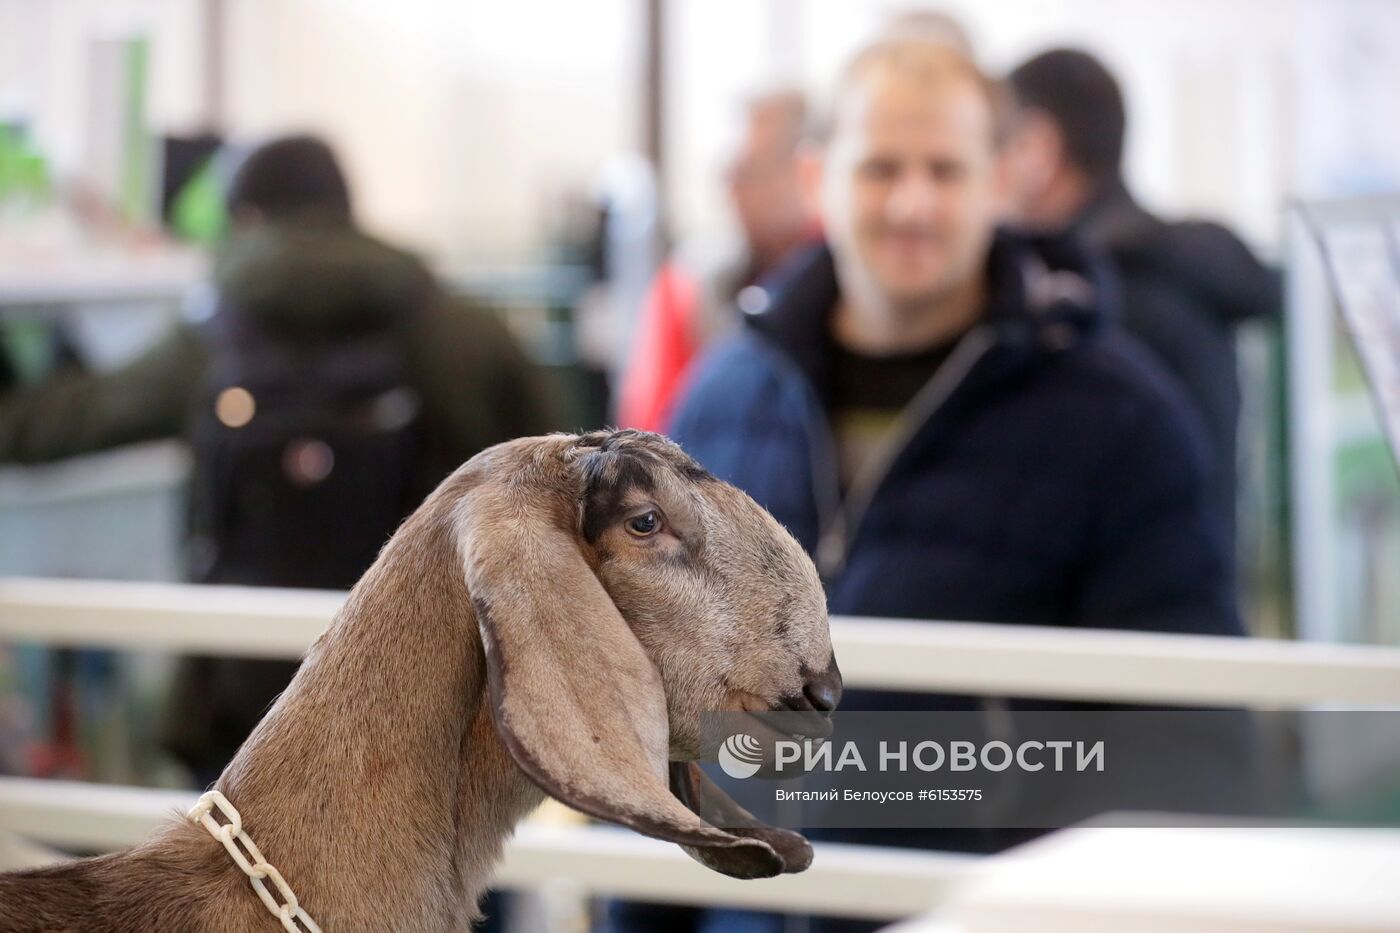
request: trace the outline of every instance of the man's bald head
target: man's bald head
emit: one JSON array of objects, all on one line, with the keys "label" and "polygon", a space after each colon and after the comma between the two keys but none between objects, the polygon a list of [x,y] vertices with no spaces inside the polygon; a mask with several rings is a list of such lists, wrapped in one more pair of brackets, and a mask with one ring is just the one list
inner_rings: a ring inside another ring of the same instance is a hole
[{"label": "man's bald head", "polygon": [[818,135],[828,141],[841,118],[848,116],[854,98],[874,83],[893,81],[938,92],[955,85],[970,85],[986,106],[988,137],[994,147],[1000,149],[1009,136],[1014,112],[1013,100],[1004,84],[982,71],[961,46],[916,35],[894,34],[861,50],[844,68],[833,91],[827,116],[818,127]]}]

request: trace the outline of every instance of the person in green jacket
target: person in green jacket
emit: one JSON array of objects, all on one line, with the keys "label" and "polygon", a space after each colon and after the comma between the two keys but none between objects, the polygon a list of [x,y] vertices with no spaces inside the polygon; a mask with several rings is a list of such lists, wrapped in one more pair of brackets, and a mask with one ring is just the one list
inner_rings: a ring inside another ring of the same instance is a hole
[{"label": "person in green jacket", "polygon": [[[231,185],[228,201],[232,229],[216,260],[212,283],[219,299],[244,303],[258,313],[299,319],[308,325],[334,328],[336,321],[371,301],[385,308],[421,309],[406,330],[407,362],[422,401],[425,426],[444,474],[485,447],[513,437],[541,433],[554,428],[543,388],[517,344],[495,314],[445,293],[419,259],[360,231],[353,222],[343,176],[325,144],[308,137],[287,137],[262,146],[247,158]],[[39,463],[141,441],[184,436],[206,372],[210,351],[195,322],[180,322],[146,352],[122,368],[105,373],[73,373],[0,397],[0,462]],[[253,175],[331,174],[335,178],[320,186],[305,184],[253,185]]]},{"label": "person in green jacket", "polygon": [[[181,437],[193,442],[195,494],[224,482],[193,438],[209,420],[215,368],[226,356],[229,333],[210,326],[222,318],[300,339],[333,342],[376,326],[393,326],[399,335],[404,379],[416,399],[416,490],[425,491],[476,452],[501,441],[556,429],[545,396],[526,358],[497,316],[447,294],[420,260],[361,231],[354,222],[347,183],[331,149],[317,138],[300,136],[273,140],[250,153],[235,174],[226,197],[231,230],[216,254],[207,321],[181,321],[144,354],[114,372],[65,372],[29,388],[0,394],[0,462],[38,463],[146,440]],[[203,784],[214,778],[289,678],[296,665],[278,662],[201,658],[182,661],[166,733],[167,744]],[[300,549],[304,567],[214,569],[202,543],[198,502],[191,510],[190,579],[200,582],[231,582],[258,585],[349,587],[402,515],[395,510],[361,566],[331,570],[313,563],[322,550],[335,551],[337,529],[326,526],[314,546]],[[251,549],[275,548],[293,531],[273,515],[253,526]]]}]

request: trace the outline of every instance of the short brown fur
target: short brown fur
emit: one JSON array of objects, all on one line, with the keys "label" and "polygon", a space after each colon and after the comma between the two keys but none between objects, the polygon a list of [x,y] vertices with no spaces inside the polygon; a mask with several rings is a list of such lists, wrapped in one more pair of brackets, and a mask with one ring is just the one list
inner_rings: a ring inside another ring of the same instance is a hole
[{"label": "short brown fur", "polygon": [[[325,931],[465,931],[511,829],[547,792],[581,809],[681,844],[705,865],[745,878],[805,868],[811,853],[801,836],[751,823],[732,801],[693,799],[717,792],[694,771],[700,711],[751,707],[754,696],[773,706],[802,689],[802,671],[833,669],[820,584],[806,556],[779,525],[741,493],[709,477],[671,443],[655,435],[620,433],[521,439],[485,451],[448,478],[394,536],[309,653],[294,680],[215,784],[241,811],[248,832]],[[0,876],[0,931],[121,933],[159,929],[219,933],[281,929],[220,845],[201,828],[181,819],[126,852]],[[620,523],[631,508],[665,510],[670,538],[633,539]],[[738,828],[730,834],[695,814],[725,814]],[[690,810],[665,789],[668,766]]]}]

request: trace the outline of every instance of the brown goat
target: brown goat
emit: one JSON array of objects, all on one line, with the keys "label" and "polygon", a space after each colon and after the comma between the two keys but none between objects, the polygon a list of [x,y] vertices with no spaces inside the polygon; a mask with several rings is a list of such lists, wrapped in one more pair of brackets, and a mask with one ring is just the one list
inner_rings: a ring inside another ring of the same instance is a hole
[{"label": "brown goat", "polygon": [[[792,709],[828,714],[840,695],[820,583],[809,558],[779,524],[743,493],[711,477],[672,443],[656,435],[625,432],[521,439],[486,450],[450,476],[402,526],[310,650],[295,678],[215,785],[242,813],[244,827],[325,932],[466,930],[508,834],[548,794],[593,815],[681,845],[704,865],[740,878],[804,870],[812,852],[800,834],[761,825],[715,788],[698,768],[701,711]],[[0,931],[177,931],[229,933],[280,929],[222,845],[198,826],[182,819],[127,852],[0,876]]]}]

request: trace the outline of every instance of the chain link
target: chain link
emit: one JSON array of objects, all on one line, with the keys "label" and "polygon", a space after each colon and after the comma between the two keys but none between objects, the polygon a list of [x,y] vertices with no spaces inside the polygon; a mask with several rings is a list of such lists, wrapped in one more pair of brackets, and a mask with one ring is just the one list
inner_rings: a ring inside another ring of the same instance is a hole
[{"label": "chain link", "polygon": [[[223,845],[238,866],[247,876],[255,892],[269,912],[279,919],[286,933],[322,933],[321,929],[300,905],[295,895],[278,870],[266,861],[250,837],[243,832],[241,815],[219,791],[210,791],[203,794],[188,815],[189,820],[202,826]],[[280,898],[280,903],[264,882],[270,880]],[[215,809],[229,822],[220,824],[213,814]]]}]

